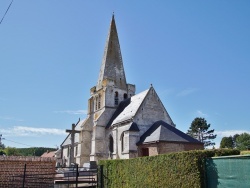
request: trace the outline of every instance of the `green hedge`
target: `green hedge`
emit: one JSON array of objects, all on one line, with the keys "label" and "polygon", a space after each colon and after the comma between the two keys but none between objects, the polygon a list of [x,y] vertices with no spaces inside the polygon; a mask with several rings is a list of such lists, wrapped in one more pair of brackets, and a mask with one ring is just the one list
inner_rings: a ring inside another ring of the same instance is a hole
[{"label": "green hedge", "polygon": [[237,155],[241,154],[239,150],[229,149],[222,149],[218,150],[200,150],[181,152],[161,155],[148,157],[143,157],[125,160],[105,160],[99,161],[99,165],[103,165],[104,179],[104,187],[111,188],[123,187],[126,188],[140,187],[144,188],[157,187],[167,188],[176,187],[180,188],[183,187],[191,188],[200,187],[204,187],[205,185],[204,159],[210,157],[218,156]]}]

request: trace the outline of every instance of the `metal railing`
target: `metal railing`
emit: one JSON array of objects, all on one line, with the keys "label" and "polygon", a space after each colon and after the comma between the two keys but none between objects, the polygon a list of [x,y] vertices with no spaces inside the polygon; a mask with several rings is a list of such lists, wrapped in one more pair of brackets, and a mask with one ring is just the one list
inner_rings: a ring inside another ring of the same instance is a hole
[{"label": "metal railing", "polygon": [[78,165],[71,167],[57,168],[55,172],[53,173],[36,174],[32,174],[32,173],[27,171],[26,164],[25,165],[22,174],[9,176],[9,177],[6,183],[6,187],[18,187],[25,188],[29,187],[36,188],[52,188],[57,187],[54,185],[58,185],[62,184],[70,186],[79,187],[83,185],[91,187],[96,187],[97,185],[97,171],[99,170],[95,169],[87,170],[82,168],[78,168]]}]

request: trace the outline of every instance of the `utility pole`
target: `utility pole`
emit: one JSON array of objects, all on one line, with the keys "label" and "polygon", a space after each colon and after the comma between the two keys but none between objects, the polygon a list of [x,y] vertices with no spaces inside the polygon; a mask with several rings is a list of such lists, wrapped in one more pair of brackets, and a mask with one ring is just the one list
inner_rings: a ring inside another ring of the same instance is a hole
[{"label": "utility pole", "polygon": [[66,130],[67,133],[71,133],[71,143],[70,148],[69,163],[69,167],[70,165],[70,164],[74,162],[74,149],[75,137],[75,133],[79,133],[82,131],[79,131],[75,130],[76,125],[74,124],[72,124],[72,129],[70,130]]},{"label": "utility pole", "polygon": [[1,148],[5,149],[3,147],[2,140],[5,138],[2,138],[2,134],[0,134],[0,148]]}]

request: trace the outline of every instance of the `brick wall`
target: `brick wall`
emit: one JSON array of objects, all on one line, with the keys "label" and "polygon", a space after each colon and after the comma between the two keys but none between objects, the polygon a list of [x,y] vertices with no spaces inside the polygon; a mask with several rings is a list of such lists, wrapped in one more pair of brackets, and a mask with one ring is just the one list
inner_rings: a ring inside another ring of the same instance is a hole
[{"label": "brick wall", "polygon": [[55,160],[54,160],[50,158],[30,157],[9,156],[7,157],[0,156],[0,187],[22,187],[23,183],[24,168],[26,163],[26,165],[25,188],[30,187],[30,188],[47,187],[53,187],[54,182],[55,164]]},{"label": "brick wall", "polygon": [[186,143],[182,142],[158,142],[160,143],[155,143],[147,144],[139,146],[139,148],[138,152],[139,156],[142,156],[142,149],[144,148],[148,148],[149,157],[150,156],[152,156],[160,154],[164,154],[174,152],[186,151],[193,150],[200,150],[204,149],[203,144]]}]

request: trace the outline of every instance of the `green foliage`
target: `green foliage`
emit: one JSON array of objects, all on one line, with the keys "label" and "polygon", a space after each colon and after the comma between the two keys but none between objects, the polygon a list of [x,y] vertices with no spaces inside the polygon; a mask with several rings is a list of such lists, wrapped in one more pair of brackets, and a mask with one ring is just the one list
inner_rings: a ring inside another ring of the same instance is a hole
[{"label": "green foliage", "polygon": [[5,149],[5,146],[2,142],[0,145],[0,149]]},{"label": "green foliage", "polygon": [[17,148],[13,147],[7,147],[4,149],[4,153],[5,152],[7,156],[16,156],[20,155],[18,152]]},{"label": "green foliage", "polygon": [[200,117],[199,119],[198,117],[193,120],[187,133],[189,135],[204,143],[204,147],[216,145],[215,144],[214,142],[211,142],[211,140],[215,139],[217,135],[214,134],[214,129],[210,130],[209,131],[210,126],[205,119]]},{"label": "green foliage", "polygon": [[204,187],[205,179],[205,170],[205,159],[211,157],[215,156],[236,155],[240,154],[240,151],[236,150],[224,149],[218,150],[200,150],[181,152],[162,155],[147,157],[136,158],[127,160],[107,160],[99,161],[99,165],[103,165],[104,179],[104,187],[109,188],[114,188],[121,187],[125,188],[138,187],[182,187],[193,188]]},{"label": "green foliage", "polygon": [[241,135],[237,134],[233,135],[233,138],[232,136],[228,137],[223,137],[220,144],[220,148],[235,148],[241,150],[245,150],[250,149],[250,134],[246,133],[242,133]]},{"label": "green foliage", "polygon": [[227,137],[223,137],[220,143],[220,148],[233,148],[234,146],[234,144],[233,137],[231,136]]},{"label": "green foliage", "polygon": [[44,153],[48,151],[54,151],[57,149],[53,148],[36,147],[26,148],[18,148],[8,147],[3,150],[6,154],[6,155],[11,156],[11,155],[18,156],[40,156]]},{"label": "green foliage", "polygon": [[3,151],[5,150],[0,150],[0,155],[5,155],[7,154]]},{"label": "green foliage", "polygon": [[25,156],[40,156],[44,153],[48,151],[53,151],[57,150],[55,148],[51,148],[37,147],[33,147],[29,148],[18,148],[18,150],[20,154],[20,155]]},{"label": "green foliage", "polygon": [[236,137],[236,145],[237,149],[241,150],[245,150],[250,149],[250,134],[246,133],[244,133],[240,134],[240,135]]},{"label": "green foliage", "polygon": [[250,150],[246,150],[248,151],[242,151],[241,150],[240,155],[250,155]]}]

